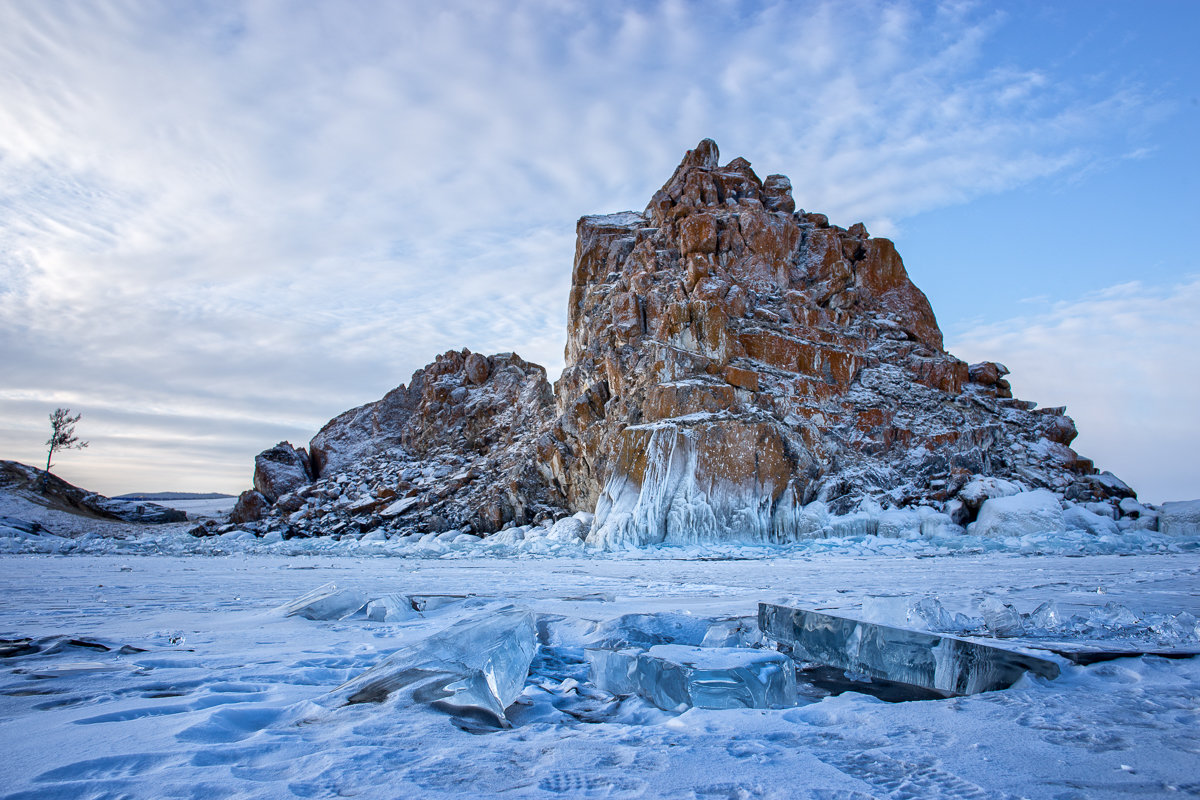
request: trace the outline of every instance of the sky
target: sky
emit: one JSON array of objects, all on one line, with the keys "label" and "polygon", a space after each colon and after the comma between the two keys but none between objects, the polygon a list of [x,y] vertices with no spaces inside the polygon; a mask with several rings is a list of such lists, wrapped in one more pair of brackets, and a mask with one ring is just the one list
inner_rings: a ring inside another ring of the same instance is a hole
[{"label": "sky", "polygon": [[688,149],[707,136],[719,142],[723,161],[744,155],[761,174],[788,174],[799,206],[895,240],[914,282],[928,294],[953,354],[1006,363],[1017,396],[1067,408],[1081,430],[1075,449],[1126,480],[1151,502],[1200,496],[1200,257],[1193,241],[1200,214],[1200,59],[1194,47],[1200,4],[1187,0],[1094,3],[658,2],[234,2],[8,0],[0,5],[0,457],[44,464],[49,413],[61,405],[83,415],[77,431],[91,447],[57,456],[55,473],[108,495],[136,491],[239,491],[250,486],[254,454],[283,439],[302,445],[335,414],[378,398],[446,349],[516,353],[560,372],[575,223],[581,215],[643,208]]}]

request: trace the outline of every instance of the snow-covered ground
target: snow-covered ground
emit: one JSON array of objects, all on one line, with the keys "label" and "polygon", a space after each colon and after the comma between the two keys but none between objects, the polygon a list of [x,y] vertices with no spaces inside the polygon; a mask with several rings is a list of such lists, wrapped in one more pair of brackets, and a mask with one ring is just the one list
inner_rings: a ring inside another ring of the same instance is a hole
[{"label": "snow-covered ground", "polygon": [[[946,556],[935,547],[875,551],[859,547],[776,551],[716,560],[669,548],[639,557],[482,557],[470,548],[401,559],[376,549],[290,557],[242,550],[223,557],[148,555],[0,555],[0,639],[62,637],[107,645],[107,651],[61,642],[53,651],[0,658],[0,728],[5,798],[162,797],[513,797],[798,798],[862,800],[866,798],[1200,796],[1200,659],[1138,658],[1064,669],[1057,680],[1026,677],[1013,689],[956,699],[888,704],[854,692],[782,710],[690,710],[676,716],[634,697],[619,700],[590,687],[582,650],[626,614],[668,614],[626,624],[689,637],[713,620],[753,614],[759,600],[854,612],[877,596],[937,597],[948,609],[974,615],[989,596],[1027,612],[1053,598],[1063,615],[1105,618],[1104,607],[1133,611],[1114,636],[1152,646],[1189,644],[1188,635],[1157,623],[1200,615],[1200,552],[1187,547],[1143,555],[1026,555],[1014,549]],[[465,620],[484,619],[509,603],[537,614],[540,646],[522,696],[508,714],[512,729],[473,734],[457,727],[446,713],[404,697],[343,707],[327,702],[332,690],[396,650]],[[330,580],[371,594],[450,595],[403,622],[285,618],[272,609]],[[1085,635],[1107,638],[1101,627]]]}]

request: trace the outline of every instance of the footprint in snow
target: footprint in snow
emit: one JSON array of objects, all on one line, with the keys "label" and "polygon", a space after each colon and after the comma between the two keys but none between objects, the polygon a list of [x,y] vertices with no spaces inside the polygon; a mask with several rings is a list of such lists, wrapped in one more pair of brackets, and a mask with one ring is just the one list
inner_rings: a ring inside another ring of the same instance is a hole
[{"label": "footprint in snow", "polygon": [[538,787],[542,791],[574,797],[608,797],[641,796],[647,784],[639,779],[617,776],[607,776],[578,771],[561,771],[549,774],[539,780]]}]

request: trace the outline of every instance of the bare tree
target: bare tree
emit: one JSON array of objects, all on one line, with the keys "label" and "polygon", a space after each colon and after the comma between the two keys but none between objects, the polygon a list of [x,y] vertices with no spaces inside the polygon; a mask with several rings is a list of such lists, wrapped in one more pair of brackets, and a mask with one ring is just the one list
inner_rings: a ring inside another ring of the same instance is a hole
[{"label": "bare tree", "polygon": [[53,435],[45,442],[49,447],[46,467],[42,480],[43,488],[48,477],[52,458],[55,452],[67,449],[82,449],[87,447],[89,443],[81,440],[75,434],[75,425],[81,418],[81,413],[71,417],[69,409],[59,408],[49,416]]}]

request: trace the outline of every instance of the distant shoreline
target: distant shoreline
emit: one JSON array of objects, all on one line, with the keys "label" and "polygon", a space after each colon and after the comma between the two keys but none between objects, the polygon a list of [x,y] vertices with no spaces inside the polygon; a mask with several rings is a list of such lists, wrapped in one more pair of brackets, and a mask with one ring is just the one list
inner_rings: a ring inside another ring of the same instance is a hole
[{"label": "distant shoreline", "polygon": [[189,500],[200,500],[234,498],[235,495],[219,493],[161,492],[156,493],[133,493],[118,495],[115,499],[142,501]]}]

